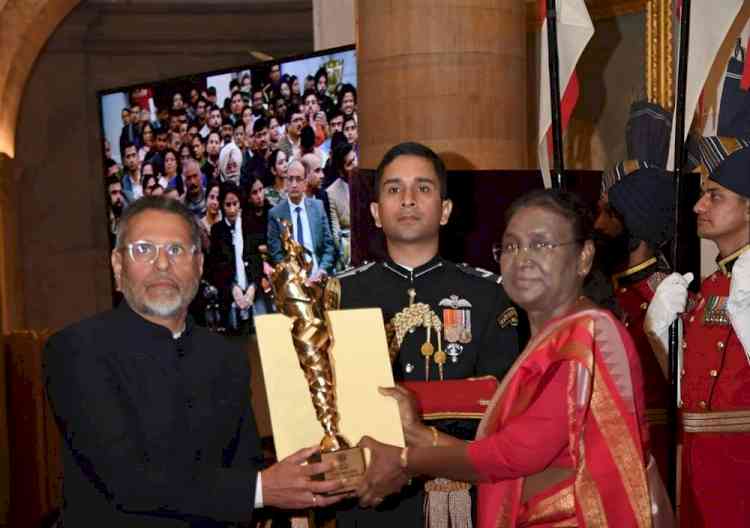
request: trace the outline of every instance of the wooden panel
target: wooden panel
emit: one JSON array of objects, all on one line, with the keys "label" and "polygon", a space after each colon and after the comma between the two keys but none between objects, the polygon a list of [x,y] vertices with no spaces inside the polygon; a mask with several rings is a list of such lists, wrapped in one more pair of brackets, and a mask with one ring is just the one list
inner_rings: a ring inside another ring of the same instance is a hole
[{"label": "wooden panel", "polygon": [[643,11],[646,7],[647,0],[587,0],[586,3],[591,17],[595,20],[603,18],[609,18],[615,16],[619,16]]},{"label": "wooden panel", "polygon": [[[663,0],[585,0],[589,14],[594,21],[604,19],[641,12],[645,10],[649,2],[658,1]],[[538,20],[539,15],[538,0],[526,0],[526,8],[527,26],[530,31],[535,31],[539,23]]]},{"label": "wooden panel", "polygon": [[9,446],[11,455],[10,472],[10,504],[9,525],[20,528],[38,526],[42,519],[61,505],[60,488],[62,470],[59,454],[59,437],[45,396],[42,372],[42,350],[47,337],[47,333],[25,332],[14,332],[4,338],[4,356],[6,360],[8,387],[8,402]]},{"label": "wooden panel", "polygon": [[526,160],[526,54],[524,20],[525,8],[515,0],[485,0],[477,2],[407,0],[396,2],[359,2],[357,6],[358,22],[358,66],[359,90],[362,96],[359,106],[362,126],[360,132],[360,166],[374,168],[386,150],[401,141],[412,140],[426,143],[445,157],[449,169],[473,170],[524,167]]}]

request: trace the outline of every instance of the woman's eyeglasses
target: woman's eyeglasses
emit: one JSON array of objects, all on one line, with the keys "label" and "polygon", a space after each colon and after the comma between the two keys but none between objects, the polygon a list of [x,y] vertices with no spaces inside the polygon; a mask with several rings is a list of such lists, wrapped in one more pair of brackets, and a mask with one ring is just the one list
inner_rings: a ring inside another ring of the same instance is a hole
[{"label": "woman's eyeglasses", "polygon": [[521,246],[520,244],[511,242],[502,244],[498,243],[494,244],[492,248],[493,258],[498,263],[502,257],[511,258],[517,257],[523,252],[532,257],[544,257],[548,255],[557,248],[568,245],[580,243],[579,239],[567,242],[561,243],[542,241],[531,242],[528,246]]}]

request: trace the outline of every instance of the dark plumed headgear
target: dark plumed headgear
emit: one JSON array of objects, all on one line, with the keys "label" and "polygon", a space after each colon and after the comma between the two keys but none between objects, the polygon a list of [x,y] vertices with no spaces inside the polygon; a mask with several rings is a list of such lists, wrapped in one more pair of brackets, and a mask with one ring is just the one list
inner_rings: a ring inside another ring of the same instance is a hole
[{"label": "dark plumed headgear", "polygon": [[750,198],[750,138],[737,138],[713,136],[702,138],[700,145],[700,151],[702,160],[709,173],[709,178],[726,188],[746,198]]},{"label": "dark plumed headgear", "polygon": [[664,171],[654,168],[641,168],[629,174],[608,189],[608,199],[610,206],[622,216],[626,228],[634,238],[645,241],[653,247],[658,248],[673,237],[674,206],[674,185],[672,180]]}]

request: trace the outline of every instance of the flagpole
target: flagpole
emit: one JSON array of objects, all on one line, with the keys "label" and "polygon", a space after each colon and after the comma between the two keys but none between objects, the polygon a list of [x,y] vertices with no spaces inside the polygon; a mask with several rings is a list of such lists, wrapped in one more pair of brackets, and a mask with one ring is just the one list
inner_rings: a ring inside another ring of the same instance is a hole
[{"label": "flagpole", "polygon": [[[678,272],[681,268],[679,262],[680,234],[681,192],[682,174],[685,157],[685,130],[686,96],[691,0],[682,0],[678,68],[675,109],[674,190],[675,207],[674,212],[674,235],[671,258],[673,269]],[[673,450],[669,459],[668,489],[673,506],[676,506],[677,488],[678,484],[677,479],[677,445],[679,425],[678,420],[679,385],[678,380],[680,375],[678,357],[680,346],[679,340],[678,323],[676,321],[670,325],[669,335],[670,378],[672,394],[672,399],[670,407],[670,440],[669,444]]]},{"label": "flagpole", "polygon": [[548,60],[550,84],[551,118],[552,122],[551,126],[553,145],[552,187],[556,189],[565,189],[562,125],[561,106],[561,97],[559,77],[559,59],[556,20],[556,0],[546,0],[546,12],[548,47]]}]

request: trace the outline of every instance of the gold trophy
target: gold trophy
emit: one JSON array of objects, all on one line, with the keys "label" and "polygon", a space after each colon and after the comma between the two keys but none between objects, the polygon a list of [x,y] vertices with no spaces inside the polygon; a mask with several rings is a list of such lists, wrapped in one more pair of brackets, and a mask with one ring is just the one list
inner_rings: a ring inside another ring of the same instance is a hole
[{"label": "gold trophy", "polygon": [[281,239],[286,255],[284,259],[275,266],[271,279],[276,306],[279,312],[292,319],[292,341],[307,383],[317,419],[323,428],[324,436],[320,442],[321,454],[312,458],[313,462],[334,458],[336,467],[327,473],[314,476],[316,480],[346,479],[348,484],[344,491],[355,490],[366,468],[363,450],[358,447],[353,447],[340,435],[338,422],[339,418],[336,403],[335,380],[329,354],[332,343],[332,336],[326,319],[325,310],[338,308],[340,296],[340,283],[334,277],[320,282],[308,282],[312,264],[305,259],[305,250],[292,236],[290,223],[282,221]]}]

